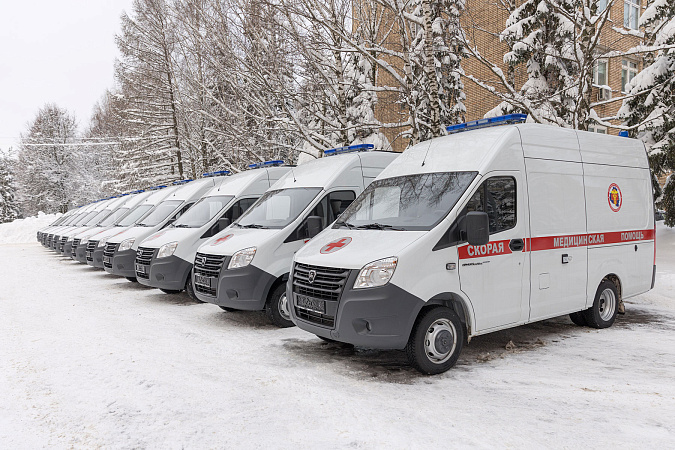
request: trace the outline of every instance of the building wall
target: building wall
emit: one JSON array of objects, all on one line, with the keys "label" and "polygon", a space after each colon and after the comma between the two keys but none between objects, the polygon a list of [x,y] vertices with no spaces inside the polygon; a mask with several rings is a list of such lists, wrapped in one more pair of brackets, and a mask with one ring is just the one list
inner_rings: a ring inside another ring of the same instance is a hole
[{"label": "building wall", "polygon": [[[509,11],[499,2],[492,0],[467,0],[466,9],[462,18],[462,25],[468,38],[488,60],[499,65],[506,74],[507,68],[503,61],[504,54],[508,51],[508,47],[498,39],[498,34],[502,31],[509,16]],[[624,0],[616,0],[610,12],[610,20],[603,31],[600,44],[600,51],[627,50],[639,44],[642,36],[640,32],[636,32],[624,27]],[[468,77],[464,77],[467,113],[465,118],[467,121],[481,118],[501,102],[498,97],[475,83]],[[623,57],[608,58],[608,84],[611,88],[611,100],[594,108],[600,118],[614,117],[622,104],[621,82]],[[376,118],[383,123],[401,123],[407,119],[407,106],[398,102],[397,95],[392,93],[378,93],[378,102],[375,108]],[[502,88],[490,70],[474,58],[463,59],[462,65],[466,75],[472,75],[478,79],[490,83],[498,90]],[[382,130],[390,141],[391,149],[402,152],[408,145],[408,141],[400,135],[407,127],[398,127]],[[517,67],[513,75],[516,86],[522,86],[527,76],[524,67]],[[391,77],[379,69],[377,84],[381,86],[393,81]],[[396,33],[392,33],[389,42],[393,45],[397,45],[398,38]],[[638,64],[638,71],[643,67],[640,57],[636,57],[632,60]],[[592,100],[597,101],[599,89],[594,86]],[[619,130],[609,128],[607,132],[617,135]],[[402,64],[402,61],[388,60],[393,65]],[[646,0],[642,0],[641,13],[646,7]],[[612,118],[611,123],[620,124],[618,120]],[[521,5],[523,0],[517,0],[516,4]],[[383,20],[384,27],[389,25]]]}]

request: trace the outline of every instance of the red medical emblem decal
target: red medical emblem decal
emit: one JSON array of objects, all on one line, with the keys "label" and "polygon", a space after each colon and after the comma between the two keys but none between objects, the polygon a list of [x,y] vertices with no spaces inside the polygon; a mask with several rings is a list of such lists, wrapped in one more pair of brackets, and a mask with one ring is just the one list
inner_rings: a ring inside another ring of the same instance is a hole
[{"label": "red medical emblem decal", "polygon": [[229,234],[227,235],[222,237],[218,239],[211,244],[211,246],[216,246],[234,236],[233,234]]},{"label": "red medical emblem decal", "polygon": [[348,245],[352,240],[351,236],[350,237],[343,238],[331,242],[322,247],[320,251],[321,254],[327,254],[332,253],[341,249]]},{"label": "red medical emblem decal", "polygon": [[166,233],[167,232],[164,231],[157,233],[154,235],[145,240],[146,241],[154,240],[155,239],[160,237]]},{"label": "red medical emblem decal", "polygon": [[620,189],[617,184],[614,183],[609,186],[608,193],[608,199],[609,205],[612,211],[617,212],[619,211],[622,205],[622,195]]}]

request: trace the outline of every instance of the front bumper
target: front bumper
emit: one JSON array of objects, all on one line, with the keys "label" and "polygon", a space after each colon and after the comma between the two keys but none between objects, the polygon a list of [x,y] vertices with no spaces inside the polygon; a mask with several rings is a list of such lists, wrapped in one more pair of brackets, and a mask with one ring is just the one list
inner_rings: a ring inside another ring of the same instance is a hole
[{"label": "front bumper", "polygon": [[134,265],[136,254],[136,250],[130,249],[128,250],[120,251],[116,251],[111,258],[111,267],[104,267],[105,271],[115,275],[127,277],[136,277]]},{"label": "front bumper", "polygon": [[136,263],[136,265],[141,265],[144,269],[141,273],[136,269],[136,277],[139,283],[155,288],[174,290],[184,290],[192,268],[192,263],[184,260],[176,256],[171,256],[159,259],[156,259],[156,250],[150,265],[143,265]]},{"label": "front bumper", "polygon": [[[306,318],[299,317],[297,305],[297,293],[292,293],[290,309],[292,321],[300,328],[315,335],[361,347],[380,349],[403,349],[406,345],[418,313],[425,304],[421,299],[390,283],[382,287],[359,289],[352,289],[359,271],[352,270],[345,284],[345,288],[337,301],[326,301],[326,313],[335,315],[333,327],[318,324]],[[287,287],[287,292],[292,292],[293,287],[291,274]]]},{"label": "front bumper", "polygon": [[193,285],[195,288],[195,293],[201,301],[240,310],[260,310],[264,309],[269,291],[276,279],[274,276],[251,264],[245,267],[230,270],[226,269],[228,263],[230,258],[227,258],[217,280],[216,297],[207,295],[199,291],[193,280]]},{"label": "front bumper", "polygon": [[75,255],[73,259],[81,263],[85,264],[87,263],[86,254],[86,246],[87,248],[86,241],[85,243],[84,241],[79,244],[75,250]]},{"label": "front bumper", "polygon": [[104,247],[99,247],[97,246],[92,253],[92,259],[91,261],[87,259],[87,264],[96,268],[104,268],[103,261],[103,257]]},{"label": "front bumper", "polygon": [[64,247],[60,247],[60,251],[61,255],[70,257],[71,256],[72,246],[73,241],[71,240],[72,241],[68,241],[62,246]]}]

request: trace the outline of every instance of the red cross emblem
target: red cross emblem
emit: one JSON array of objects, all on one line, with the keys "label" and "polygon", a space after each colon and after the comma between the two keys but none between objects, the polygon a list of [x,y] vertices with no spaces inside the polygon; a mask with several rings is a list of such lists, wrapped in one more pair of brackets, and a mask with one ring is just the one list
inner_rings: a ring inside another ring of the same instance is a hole
[{"label": "red cross emblem", "polygon": [[218,239],[211,244],[211,246],[216,246],[220,244],[225,241],[234,236],[233,234],[229,234],[227,235],[222,237]]},{"label": "red cross emblem", "polygon": [[322,247],[320,251],[321,254],[327,254],[332,253],[348,245],[352,240],[351,236],[350,237],[343,238],[331,242]]}]

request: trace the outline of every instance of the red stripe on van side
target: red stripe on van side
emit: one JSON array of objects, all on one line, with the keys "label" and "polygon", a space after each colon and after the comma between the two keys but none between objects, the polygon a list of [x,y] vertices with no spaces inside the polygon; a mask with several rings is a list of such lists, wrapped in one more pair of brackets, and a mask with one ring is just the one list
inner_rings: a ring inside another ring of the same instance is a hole
[{"label": "red stripe on van side", "polygon": [[[655,236],[655,232],[652,228],[648,230],[638,230],[630,231],[580,234],[561,236],[552,236],[529,238],[525,240],[525,247],[522,251],[539,251],[546,250],[622,243],[654,240]],[[500,241],[494,241],[482,246],[475,246],[465,245],[458,247],[458,251],[459,259],[467,259],[483,257],[503,255],[512,253],[509,247],[510,240],[504,240]]]}]

